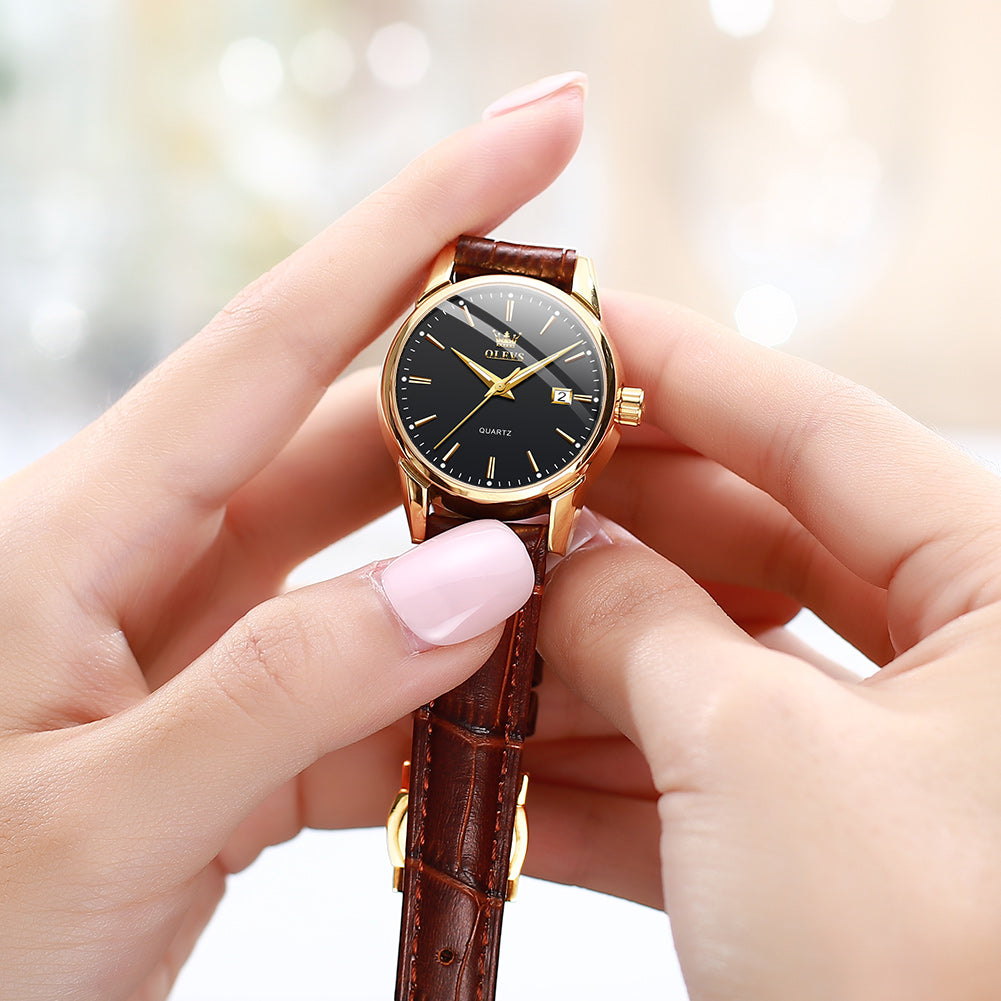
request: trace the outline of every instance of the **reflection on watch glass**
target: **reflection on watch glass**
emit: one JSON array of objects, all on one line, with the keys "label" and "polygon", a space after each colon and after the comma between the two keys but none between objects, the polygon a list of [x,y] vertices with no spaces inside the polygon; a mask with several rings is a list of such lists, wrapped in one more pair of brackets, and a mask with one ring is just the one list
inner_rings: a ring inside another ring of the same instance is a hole
[{"label": "reflection on watch glass", "polygon": [[596,432],[607,390],[602,351],[585,323],[561,300],[541,289],[496,281],[465,288],[432,308],[416,325],[400,353],[396,367],[394,390],[402,429],[425,460],[447,476],[470,486],[503,490],[525,487],[556,475],[576,460]]}]

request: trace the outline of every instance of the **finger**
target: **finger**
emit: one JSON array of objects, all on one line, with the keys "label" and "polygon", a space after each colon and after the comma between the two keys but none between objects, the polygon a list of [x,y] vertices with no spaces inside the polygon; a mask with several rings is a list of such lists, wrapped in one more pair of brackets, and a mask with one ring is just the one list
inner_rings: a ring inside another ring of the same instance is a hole
[{"label": "finger", "polygon": [[[631,532],[697,580],[785,594],[811,610],[875,662],[884,663],[893,656],[886,625],[886,591],[861,579],[841,563],[774,498],[710,459],[695,454],[646,448],[628,448],[617,451],[606,474],[598,479],[589,495],[589,504]],[[755,622],[746,616],[756,610],[745,601],[743,609],[726,608],[749,632],[780,623],[783,619]],[[769,615],[791,609],[772,600],[758,606]],[[744,618],[737,618],[733,611],[744,611]],[[709,585],[718,601],[721,595]]]},{"label": "finger", "polygon": [[[139,705],[92,727],[81,739],[92,743],[76,755],[82,769],[100,769],[88,782],[115,789],[115,810],[92,820],[99,831],[114,828],[109,846],[135,839],[158,867],[151,879],[172,882],[198,871],[220,852],[233,831],[263,801],[323,754],[361,740],[462,681],[489,656],[504,620],[527,599],[536,583],[531,561],[517,536],[501,523],[483,521],[462,526],[406,553],[388,566],[376,566],[278,597],[253,610],[197,661]],[[156,774],[158,787],[152,791],[142,777]]]},{"label": "finger", "polygon": [[791,621],[802,609],[802,604],[779,592],[699,579],[698,583],[726,613],[733,621],[756,639],[762,631],[783,626]]},{"label": "finger", "polygon": [[190,957],[224,895],[225,887],[225,876],[216,866],[210,866],[199,874],[191,889],[191,901],[172,939],[166,946],[159,960],[137,991],[130,997],[129,1001],[149,1001],[167,998],[183,967]]},{"label": "finger", "polygon": [[134,596],[119,622],[151,688],[157,688],[196,657],[246,611],[280,591],[290,571],[309,556],[384,513],[399,502],[398,476],[381,439],[375,412],[376,372],[365,370],[337,381],[279,456],[231,498],[213,544],[212,574],[203,575],[198,583],[186,574],[178,590],[170,576],[159,586],[147,586]]},{"label": "finger", "polygon": [[738,716],[760,717],[764,708],[793,697],[803,685],[831,681],[794,658],[762,647],[731,621],[687,575],[610,521],[605,542],[599,536],[566,558],[549,577],[539,635],[539,649],[549,667],[638,746],[649,763],[655,787],[660,793],[693,787],[693,772],[714,747],[726,742]]},{"label": "finger", "polygon": [[179,349],[105,416],[74,452],[86,464],[88,482],[118,519],[117,536],[134,548],[135,537],[171,538],[212,516],[229,497],[280,452],[337,374],[414,299],[438,250],[461,232],[485,232],[546,187],[562,170],[580,140],[583,92],[578,83],[519,111],[483,121],[450,137],[402,171],[396,178],[242,293],[196,337]]},{"label": "finger", "polygon": [[568,885],[585,887],[660,909],[664,906],[659,853],[660,823],[655,800],[642,800],[616,794],[531,782],[529,811],[530,850],[526,858],[524,874]]},{"label": "finger", "polygon": [[636,799],[656,800],[657,792],[652,782],[649,765],[635,745],[616,731],[600,737],[571,737],[554,740],[539,740],[536,734],[526,747],[525,764],[533,782],[605,792]]},{"label": "finger", "polygon": [[612,295],[604,296],[605,314],[631,381],[647,388],[647,413],[651,421],[693,449],[713,459],[773,496],[842,563],[868,582],[889,591],[890,631],[897,649],[906,648],[943,623],[972,608],[997,599],[1001,586],[997,554],[1001,549],[1001,489],[996,478],[870,392],[802,360],[762,348],[690,312],[648,299]]},{"label": "finger", "polygon": [[225,529],[240,538],[240,557],[252,563],[273,566],[275,579],[283,579],[301,562],[398,505],[400,492],[397,470],[384,444],[378,422],[376,402],[380,372],[370,367],[337,380],[281,453],[232,497],[227,506]]}]

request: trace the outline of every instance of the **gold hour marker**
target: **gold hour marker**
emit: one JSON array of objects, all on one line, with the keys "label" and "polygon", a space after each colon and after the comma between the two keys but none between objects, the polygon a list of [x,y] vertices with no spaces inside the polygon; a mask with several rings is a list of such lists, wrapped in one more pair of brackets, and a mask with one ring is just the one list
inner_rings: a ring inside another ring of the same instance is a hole
[{"label": "gold hour marker", "polygon": [[491,481],[494,477],[495,467],[495,462],[496,460],[494,456],[490,456],[488,461],[487,468],[487,479]]},{"label": "gold hour marker", "polygon": [[556,317],[555,316],[551,316],[546,322],[539,335],[540,336],[545,333],[549,326],[555,321]]},{"label": "gold hour marker", "polygon": [[529,449],[526,454],[532,467],[534,472],[538,473],[540,471],[532,453]]},{"label": "gold hour marker", "polygon": [[427,340],[443,351],[446,350],[444,345],[433,336],[429,334],[425,336]]},{"label": "gold hour marker", "polygon": [[443,460],[447,460],[457,451],[460,446],[459,443],[455,443],[449,451],[444,455]]},{"label": "gold hour marker", "polygon": [[566,358],[563,360],[567,363],[571,362],[585,356],[586,352],[582,351],[576,354]]},{"label": "gold hour marker", "polygon": [[514,304],[513,299],[509,298],[506,302],[505,322],[510,323],[512,319],[513,313]]},{"label": "gold hour marker", "polygon": [[431,415],[416,421],[415,421],[414,427],[419,427],[436,419],[438,415],[433,414]]},{"label": "gold hour marker", "polygon": [[426,377],[410,376],[408,381],[412,384],[431,385],[431,379]]},{"label": "gold hour marker", "polygon": [[558,434],[566,440],[571,443],[575,443],[575,439],[558,427],[555,429]]},{"label": "gold hour marker", "polygon": [[470,326],[476,326],[467,306],[463,304],[462,309]]},{"label": "gold hour marker", "polygon": [[574,401],[577,402],[589,403],[593,402],[593,397],[589,395],[577,394],[575,393],[573,396]]}]

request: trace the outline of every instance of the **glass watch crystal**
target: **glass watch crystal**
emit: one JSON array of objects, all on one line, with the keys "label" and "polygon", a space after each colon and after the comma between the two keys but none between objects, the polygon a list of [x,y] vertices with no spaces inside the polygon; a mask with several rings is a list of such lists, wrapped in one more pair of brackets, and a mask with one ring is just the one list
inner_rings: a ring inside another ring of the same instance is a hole
[{"label": "glass watch crystal", "polygon": [[607,425],[608,369],[604,343],[592,322],[567,297],[536,282],[488,277],[471,279],[433,299],[416,316],[398,347],[393,376],[393,402],[399,431],[409,439],[410,447],[438,476],[475,488],[493,491],[519,490],[543,483],[577,462]]}]

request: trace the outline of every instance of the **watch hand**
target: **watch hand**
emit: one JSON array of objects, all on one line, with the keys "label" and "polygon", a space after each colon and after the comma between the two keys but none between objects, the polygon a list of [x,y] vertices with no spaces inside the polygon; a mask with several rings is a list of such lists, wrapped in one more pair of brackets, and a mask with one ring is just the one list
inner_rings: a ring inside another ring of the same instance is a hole
[{"label": "watch hand", "polygon": [[499,381],[495,392],[502,394],[525,380],[582,343],[584,341],[578,341],[530,365],[526,368],[517,368],[505,378]]},{"label": "watch hand", "polygon": [[[502,381],[501,377],[497,376],[489,370],[458,351],[453,346],[452,350],[460,359],[486,385],[490,387],[494,386]],[[513,394],[509,390],[505,390],[497,394],[510,399],[514,399]]]},{"label": "watch hand", "polygon": [[483,399],[454,427],[433,447],[437,449],[490,399],[496,395],[501,385],[501,381],[499,380],[489,387],[487,392]]}]

